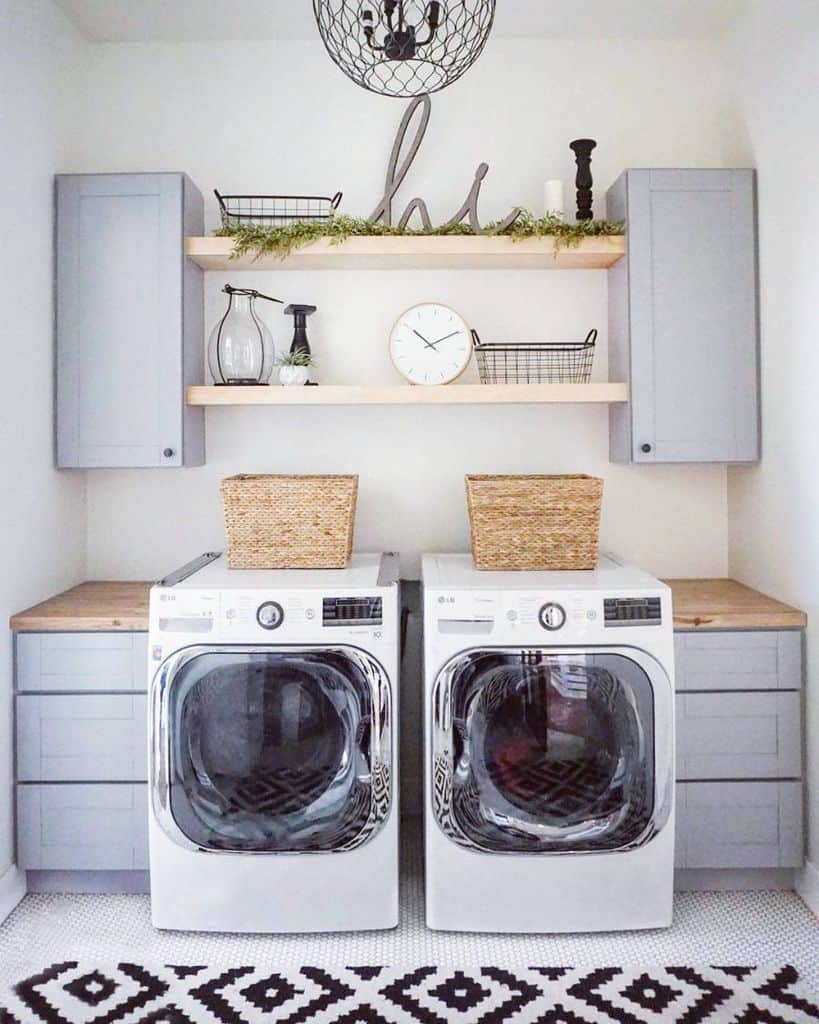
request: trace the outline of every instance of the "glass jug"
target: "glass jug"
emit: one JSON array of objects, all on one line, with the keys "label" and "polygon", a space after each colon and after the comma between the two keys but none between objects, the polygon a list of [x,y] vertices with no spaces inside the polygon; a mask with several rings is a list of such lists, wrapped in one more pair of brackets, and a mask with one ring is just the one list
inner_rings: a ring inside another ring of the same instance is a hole
[{"label": "glass jug", "polygon": [[282,301],[252,290],[225,285],[223,291],[230,296],[227,311],[211,332],[208,347],[208,363],[215,385],[264,385],[268,383],[277,357],[275,346],[271,332],[257,313],[255,306],[257,298],[273,302]]}]

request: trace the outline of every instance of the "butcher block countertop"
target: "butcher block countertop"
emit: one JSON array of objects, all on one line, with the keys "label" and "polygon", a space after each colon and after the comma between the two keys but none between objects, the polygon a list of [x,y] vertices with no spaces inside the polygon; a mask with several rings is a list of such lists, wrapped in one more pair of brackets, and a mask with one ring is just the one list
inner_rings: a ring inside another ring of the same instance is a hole
[{"label": "butcher block countertop", "polygon": [[[18,631],[145,631],[148,627],[149,582],[117,582],[106,581],[84,583],[12,617],[10,627]],[[730,579],[673,579],[664,581],[672,588],[675,629],[776,629],[805,627],[807,619],[804,613]]]},{"label": "butcher block countertop", "polygon": [[716,578],[712,579],[670,579],[664,580],[672,588],[675,629],[773,629],[804,628],[808,621],[805,613],[733,580]]},{"label": "butcher block countertop", "polygon": [[106,631],[146,631],[148,627],[149,592],[152,584],[148,582],[93,581],[81,584],[13,616],[10,621],[11,629],[19,631],[52,631],[75,632]]}]

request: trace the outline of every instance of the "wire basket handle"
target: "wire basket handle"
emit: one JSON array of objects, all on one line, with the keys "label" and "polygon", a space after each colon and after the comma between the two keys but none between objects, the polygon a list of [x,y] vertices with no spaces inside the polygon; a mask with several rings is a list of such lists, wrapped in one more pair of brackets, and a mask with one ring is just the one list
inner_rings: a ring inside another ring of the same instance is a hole
[{"label": "wire basket handle", "polygon": [[331,210],[335,211],[338,207],[344,194],[340,191],[337,191],[332,198],[330,202],[330,206]]},{"label": "wire basket handle", "polygon": [[591,329],[584,340],[583,345],[586,347],[593,347],[595,344],[597,339],[598,333],[597,329]]},{"label": "wire basket handle", "polygon": [[472,338],[473,350],[478,351],[482,343],[480,337],[478,333],[475,329],[471,329],[470,332]]}]

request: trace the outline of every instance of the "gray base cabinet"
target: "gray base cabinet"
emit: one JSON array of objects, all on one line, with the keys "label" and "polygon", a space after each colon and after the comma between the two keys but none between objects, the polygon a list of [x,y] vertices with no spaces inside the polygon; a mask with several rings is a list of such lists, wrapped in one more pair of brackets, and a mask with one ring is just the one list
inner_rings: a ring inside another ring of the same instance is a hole
[{"label": "gray base cabinet", "polygon": [[658,463],[689,462],[751,463],[759,458],[758,313],[755,173],[751,170],[636,170],[625,171],[607,193],[607,216],[627,222],[627,256],[609,270],[609,377],[630,382],[630,402],[610,406],[610,458],[616,462]]},{"label": "gray base cabinet", "polygon": [[147,829],[147,785],[119,784],[97,785],[19,785],[17,795],[18,833],[18,865],[25,870],[102,871],[148,870]]},{"label": "gray base cabinet", "polygon": [[33,873],[33,889],[43,891],[145,891],[148,865],[147,634],[146,633],[19,633],[15,639],[15,677],[17,846],[19,867]]},{"label": "gray base cabinet", "polygon": [[204,375],[203,272],[184,256],[184,236],[204,233],[203,197],[183,173],[62,175],[56,179],[57,363],[57,465],[64,468],[200,466],[204,461],[204,411],[185,406],[185,385],[200,383]]},{"label": "gray base cabinet", "polygon": [[675,633],[677,768],[676,867],[680,869],[721,869],[735,872],[750,869],[792,869],[802,866],[804,858],[801,695],[802,681],[802,635],[800,631],[695,631]]},{"label": "gray base cabinet", "polygon": [[798,868],[803,862],[802,784],[793,782],[757,782],[677,783],[676,851],[675,862],[677,868],[691,869],[712,868],[726,869],[765,868]]}]

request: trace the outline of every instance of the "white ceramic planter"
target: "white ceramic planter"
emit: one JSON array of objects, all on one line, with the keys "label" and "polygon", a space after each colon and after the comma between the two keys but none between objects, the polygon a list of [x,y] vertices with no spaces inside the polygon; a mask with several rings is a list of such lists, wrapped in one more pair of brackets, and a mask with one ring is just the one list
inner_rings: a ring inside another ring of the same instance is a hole
[{"label": "white ceramic planter", "polygon": [[279,379],[282,386],[303,386],[307,382],[309,374],[309,368],[305,366],[298,366],[284,365],[279,368]]}]

